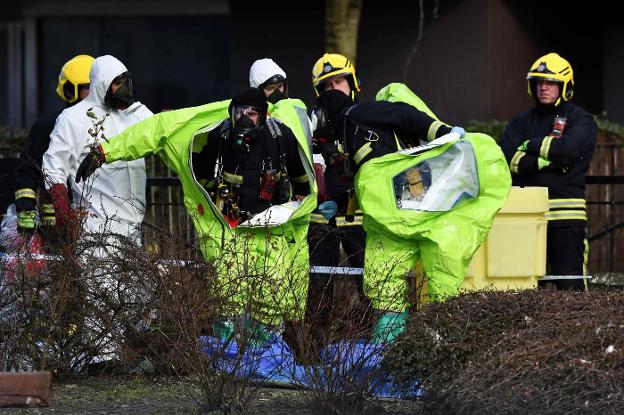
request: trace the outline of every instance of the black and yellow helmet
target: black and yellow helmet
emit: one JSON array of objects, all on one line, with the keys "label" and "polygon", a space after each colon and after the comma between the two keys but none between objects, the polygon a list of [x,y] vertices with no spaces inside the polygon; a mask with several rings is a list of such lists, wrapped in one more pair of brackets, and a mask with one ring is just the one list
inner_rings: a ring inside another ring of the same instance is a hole
[{"label": "black and yellow helmet", "polygon": [[574,84],[573,71],[571,66],[567,60],[555,53],[549,53],[536,60],[527,74],[528,88],[529,95],[535,99],[536,80],[545,80],[558,82],[562,84],[560,94],[560,98],[556,101],[555,105],[559,105],[562,99],[566,101],[570,100],[573,95]]},{"label": "black and yellow helmet", "polygon": [[332,53],[325,53],[322,57],[317,60],[312,69],[312,80],[315,91],[318,96],[323,89],[323,82],[327,79],[336,75],[344,74],[350,84],[353,95],[354,94],[360,91],[360,85],[355,72],[355,68],[348,58],[340,54]]},{"label": "black and yellow helmet", "polygon": [[56,91],[59,96],[65,101],[69,103],[74,103],[79,97],[79,86],[84,85],[89,85],[89,75],[91,67],[95,59],[88,55],[79,55],[66,62],[63,66],[59,75],[58,85]]}]

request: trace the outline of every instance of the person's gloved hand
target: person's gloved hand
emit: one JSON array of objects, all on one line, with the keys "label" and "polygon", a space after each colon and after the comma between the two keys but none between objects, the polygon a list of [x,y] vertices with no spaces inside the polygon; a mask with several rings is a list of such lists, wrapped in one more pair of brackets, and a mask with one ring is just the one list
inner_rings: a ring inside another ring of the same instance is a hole
[{"label": "person's gloved hand", "polygon": [[66,185],[61,183],[56,183],[48,190],[52,198],[56,216],[56,223],[59,229],[65,229],[68,224],[72,222],[75,216],[70,207],[68,192]]},{"label": "person's gloved hand", "polygon": [[40,221],[43,227],[52,227],[56,225],[56,216],[53,204],[51,203],[45,203],[40,206],[39,214],[40,212]]},{"label": "person's gloved hand", "polygon": [[329,220],[335,216],[336,216],[338,210],[338,206],[336,202],[332,200],[329,200],[322,203],[318,206],[318,210],[319,212],[325,219]]},{"label": "person's gloved hand", "polygon": [[525,140],[517,149],[518,151],[527,152],[528,148],[528,146],[529,140]]},{"label": "person's gloved hand", "polygon": [[451,133],[455,133],[459,135],[461,139],[465,138],[465,132],[464,128],[458,126],[454,126],[451,130]]},{"label": "person's gloved hand", "polygon": [[538,169],[539,171],[548,167],[552,164],[549,160],[544,159],[540,157],[537,159]]},{"label": "person's gloved hand", "polygon": [[91,148],[90,152],[83,160],[80,164],[77,171],[76,176],[76,183],[80,183],[80,180],[85,180],[98,168],[105,163],[105,158],[104,153],[100,145]]},{"label": "person's gloved hand", "polygon": [[18,219],[17,224],[18,230],[23,231],[30,232],[34,231],[35,227],[35,223],[36,211],[20,211],[16,214]]}]

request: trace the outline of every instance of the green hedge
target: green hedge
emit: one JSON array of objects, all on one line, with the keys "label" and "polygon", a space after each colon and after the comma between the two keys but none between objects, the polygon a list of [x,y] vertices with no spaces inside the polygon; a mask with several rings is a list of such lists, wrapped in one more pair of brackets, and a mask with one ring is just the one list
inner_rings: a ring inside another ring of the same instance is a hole
[{"label": "green hedge", "polygon": [[[593,115],[598,128],[598,134],[610,141],[619,142],[624,142],[624,126],[615,122],[609,121],[606,117],[606,113]],[[479,132],[487,134],[494,138],[497,141],[499,141],[508,121],[496,120],[485,121],[471,120],[465,126],[466,131],[471,132]]]},{"label": "green hedge", "polygon": [[486,134],[491,136],[497,141],[499,141],[507,124],[507,121],[495,120],[486,121],[470,120],[464,129],[468,132],[477,132]]},{"label": "green hedge", "polygon": [[[470,120],[465,126],[466,131],[471,132],[479,132],[487,134],[491,136],[498,141],[501,137],[508,121],[498,120],[481,121],[479,120]],[[599,133],[610,140],[617,142],[624,142],[624,126],[620,124],[610,121],[606,117],[606,113],[594,115],[594,118],[598,126]],[[0,148],[13,147],[21,147],[30,129],[15,128],[6,126],[0,126]]]},{"label": "green hedge", "polygon": [[11,147],[21,147],[23,144],[29,132],[29,129],[17,128],[6,126],[0,125],[0,147],[4,148]]},{"label": "green hedge", "polygon": [[624,126],[620,124],[607,120],[606,113],[598,114],[593,116],[597,124],[599,133],[606,138],[616,142],[624,142]]}]

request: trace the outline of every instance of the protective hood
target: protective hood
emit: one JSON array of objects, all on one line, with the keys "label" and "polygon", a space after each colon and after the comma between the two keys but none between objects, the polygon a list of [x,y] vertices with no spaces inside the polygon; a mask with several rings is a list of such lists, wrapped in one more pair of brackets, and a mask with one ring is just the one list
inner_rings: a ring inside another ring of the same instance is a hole
[{"label": "protective hood", "polygon": [[[81,162],[90,152],[90,146],[97,142],[105,142],[105,137],[109,138],[119,134],[132,125],[154,114],[140,102],[136,102],[125,110],[111,109],[105,105],[105,94],[113,79],[128,70],[121,62],[112,56],[102,56],[95,60],[90,71],[90,96],[70,108],[65,109],[57,119],[54,129],[50,135],[50,145],[43,157],[42,165],[48,187],[58,183],[66,184],[69,180],[74,206],[80,206],[88,210],[89,214],[86,219],[86,231],[91,232],[99,232],[103,229],[141,240],[138,230],[143,219],[143,208],[145,201],[145,183],[146,177],[144,160],[139,160],[103,165],[88,184],[75,182],[75,175]],[[102,129],[94,138],[94,125],[100,121]]]},{"label": "protective hood", "polygon": [[105,96],[110,85],[115,78],[128,70],[124,64],[116,58],[110,55],[106,55],[97,58],[91,68],[89,78],[91,82],[90,87],[89,96],[84,101],[89,102],[94,106],[105,106]]},{"label": "protective hood", "polygon": [[[291,202],[274,206],[250,220],[248,225],[231,228],[217,209],[205,189],[197,180],[192,168],[192,154],[201,150],[207,143],[209,133],[220,126],[224,119],[228,118],[228,101],[216,102],[201,106],[160,113],[101,144],[106,155],[107,165],[115,165],[119,160],[140,159],[151,153],[158,154],[169,168],[177,172],[181,182],[189,218],[193,221],[204,257],[215,266],[220,286],[231,287],[228,303],[223,310],[229,315],[244,314],[249,292],[267,293],[267,300],[261,304],[253,303],[254,313],[258,310],[261,320],[276,325],[283,319],[292,320],[302,319],[309,273],[309,252],[306,238],[310,212],[315,209],[317,197],[309,145],[310,135],[305,105],[301,101],[288,99],[270,106],[269,110],[276,121],[289,127],[297,139],[298,147],[311,187],[311,192],[301,203]],[[251,278],[235,279],[237,284],[232,285],[232,275],[251,275],[262,276],[258,284]],[[241,252],[246,257],[242,262]]]},{"label": "protective hood", "polygon": [[[409,272],[416,272],[420,263],[427,278],[427,291],[430,299],[441,300],[458,293],[464,280],[465,272],[475,252],[485,240],[497,212],[504,204],[511,186],[511,178],[505,158],[498,144],[488,135],[468,132],[463,140],[457,134],[448,134],[426,145],[373,158],[362,165],[354,179],[354,184],[360,208],[364,211],[363,227],[367,231],[364,288],[371,298],[375,308],[402,313],[406,306],[404,294],[407,290],[404,276]],[[404,84],[391,84],[377,93],[377,99],[407,103],[424,112],[431,113],[425,104]],[[383,279],[374,279],[381,274]]]},{"label": "protective hood", "polygon": [[253,63],[250,69],[249,78],[249,82],[251,87],[257,88],[271,78],[277,75],[282,77],[285,80],[287,76],[284,70],[277,65],[272,59],[266,58],[257,60]]}]

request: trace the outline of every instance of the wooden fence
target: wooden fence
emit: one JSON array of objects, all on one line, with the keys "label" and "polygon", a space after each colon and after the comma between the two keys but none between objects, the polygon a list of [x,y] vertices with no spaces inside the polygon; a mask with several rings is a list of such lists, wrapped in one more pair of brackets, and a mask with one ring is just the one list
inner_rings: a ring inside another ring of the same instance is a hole
[{"label": "wooden fence", "polygon": [[[176,236],[190,240],[194,235],[193,227],[182,203],[183,199],[181,186],[147,186],[147,206],[145,218],[145,226],[155,226],[167,231]],[[615,224],[624,221],[624,184],[589,184],[587,188],[588,212],[588,235],[593,235]],[[589,268],[591,273],[602,272],[624,272],[624,229],[623,227],[590,243]],[[624,144],[599,144],[594,155],[588,176],[624,176]],[[169,177],[174,176],[157,157],[151,156],[145,160],[149,177]],[[15,157],[15,151],[0,151],[0,158]]]},{"label": "wooden fence", "polygon": [[[587,186],[586,193],[588,204],[588,234],[593,235],[624,220],[624,184],[591,184]],[[624,272],[624,228],[621,228],[590,243],[589,266],[590,273],[603,272]],[[624,176],[624,144],[605,144],[598,145],[590,166],[588,176]]]}]

